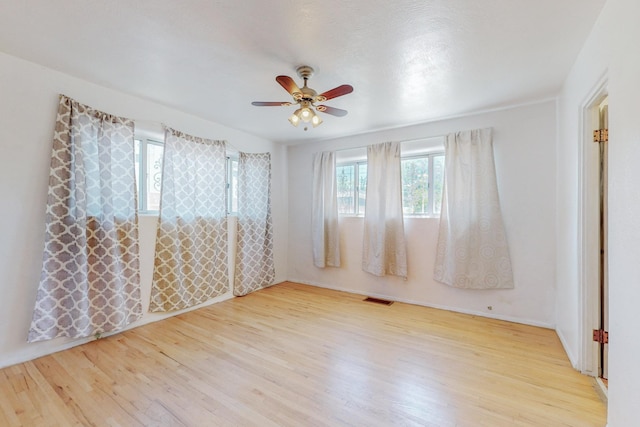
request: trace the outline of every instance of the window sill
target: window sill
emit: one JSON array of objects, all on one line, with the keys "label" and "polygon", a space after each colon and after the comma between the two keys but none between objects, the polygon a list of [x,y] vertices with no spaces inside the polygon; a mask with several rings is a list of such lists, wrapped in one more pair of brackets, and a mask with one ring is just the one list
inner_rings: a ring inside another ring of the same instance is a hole
[{"label": "window sill", "polygon": [[[158,218],[159,216],[159,212],[147,211],[145,212],[138,212],[138,217],[147,218]],[[226,218],[237,218],[237,213],[228,213]]]},{"label": "window sill", "polygon": [[413,220],[414,219],[420,220],[425,219],[434,219],[439,220],[440,218],[440,216],[405,216],[403,217],[405,220],[409,219]]},{"label": "window sill", "polygon": [[[412,220],[416,219],[417,220],[421,220],[426,219],[430,220],[434,219],[439,220],[441,216],[403,216],[404,221],[408,219]],[[350,215],[340,214],[338,219],[364,219],[364,215]]]}]

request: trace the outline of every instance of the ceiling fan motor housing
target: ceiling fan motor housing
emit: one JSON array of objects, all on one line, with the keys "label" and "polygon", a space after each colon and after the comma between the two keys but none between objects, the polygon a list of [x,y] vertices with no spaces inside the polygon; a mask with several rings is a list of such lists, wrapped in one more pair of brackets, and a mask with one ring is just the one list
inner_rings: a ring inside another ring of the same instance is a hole
[{"label": "ceiling fan motor housing", "polygon": [[304,84],[301,89],[300,87],[301,95],[297,95],[297,93],[294,93],[294,98],[298,101],[321,102],[324,100],[322,99],[317,99],[318,96],[316,91],[311,88],[307,86],[307,80],[314,74],[314,70],[311,66],[303,65],[296,68],[298,76],[304,80]]},{"label": "ceiling fan motor housing", "polygon": [[297,66],[296,71],[299,77],[306,80],[307,79],[311,77],[314,73],[314,69],[311,67],[306,65],[302,65],[298,67]]}]

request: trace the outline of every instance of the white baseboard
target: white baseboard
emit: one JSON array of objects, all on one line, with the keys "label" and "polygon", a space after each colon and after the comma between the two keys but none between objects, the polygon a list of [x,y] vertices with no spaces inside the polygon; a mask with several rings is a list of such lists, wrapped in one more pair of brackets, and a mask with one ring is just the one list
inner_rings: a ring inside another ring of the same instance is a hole
[{"label": "white baseboard", "polygon": [[573,368],[581,372],[579,360],[576,356],[571,350],[561,330],[556,328],[556,334],[557,334],[566,353]]},{"label": "white baseboard", "polygon": [[607,385],[605,385],[603,381],[600,377],[596,377],[598,378],[595,378],[597,390],[598,393],[604,402],[608,402],[608,389]]},{"label": "white baseboard", "polygon": [[[51,354],[85,344],[96,339],[94,336],[82,338],[72,339],[60,337],[48,342],[58,341],[52,345],[46,345],[34,351],[28,346],[23,350],[14,355],[0,361],[0,369],[39,358]],[[128,325],[124,329],[113,332],[101,334],[101,338],[105,338],[111,336],[148,324],[163,320],[180,314],[195,310],[217,303],[233,298],[232,290],[196,306],[173,312],[165,313],[154,313],[144,312],[143,317],[139,320]]]},{"label": "white baseboard", "polygon": [[365,292],[358,290],[334,286],[321,283],[304,280],[294,279],[288,279],[287,281],[339,291],[360,295],[369,296],[377,298],[391,300],[399,302],[433,308],[465,314],[522,324],[550,329],[555,329],[555,325],[540,321],[496,314],[488,314],[484,312],[449,306],[444,305],[427,303],[410,299],[399,298],[377,293]]},{"label": "white baseboard", "polygon": [[[51,354],[85,344],[96,339],[95,337],[88,337],[84,338],[73,339],[65,338],[56,338],[57,343],[33,350],[28,346],[24,349],[6,358],[0,359],[0,369],[32,360]],[[143,317],[139,320],[118,331],[102,334],[101,338],[105,338],[114,335],[142,326],[205,307],[234,298],[232,288],[225,293],[196,306],[177,311],[165,313],[154,313],[144,312]],[[286,280],[281,280],[265,287],[273,286]]]}]

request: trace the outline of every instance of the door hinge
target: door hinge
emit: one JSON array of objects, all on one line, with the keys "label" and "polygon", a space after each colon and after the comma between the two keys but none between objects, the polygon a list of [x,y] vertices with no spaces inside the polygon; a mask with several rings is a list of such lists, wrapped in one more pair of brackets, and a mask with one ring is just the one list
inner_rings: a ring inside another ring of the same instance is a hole
[{"label": "door hinge", "polygon": [[608,344],[608,331],[604,331],[603,329],[599,329],[597,330],[593,330],[593,341],[603,344]]},{"label": "door hinge", "polygon": [[608,142],[608,129],[599,129],[593,131],[593,142]]}]

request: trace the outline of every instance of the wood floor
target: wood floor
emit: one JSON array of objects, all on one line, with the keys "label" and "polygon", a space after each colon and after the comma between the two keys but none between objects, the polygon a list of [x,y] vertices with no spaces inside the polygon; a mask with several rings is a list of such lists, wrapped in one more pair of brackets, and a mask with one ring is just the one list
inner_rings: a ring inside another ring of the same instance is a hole
[{"label": "wood floor", "polygon": [[0,371],[0,426],[418,426],[493,426],[605,426],[607,410],[595,391],[593,379],[573,371],[554,331],[398,303],[386,306],[361,301],[364,297],[286,282],[261,291],[5,369]]}]

